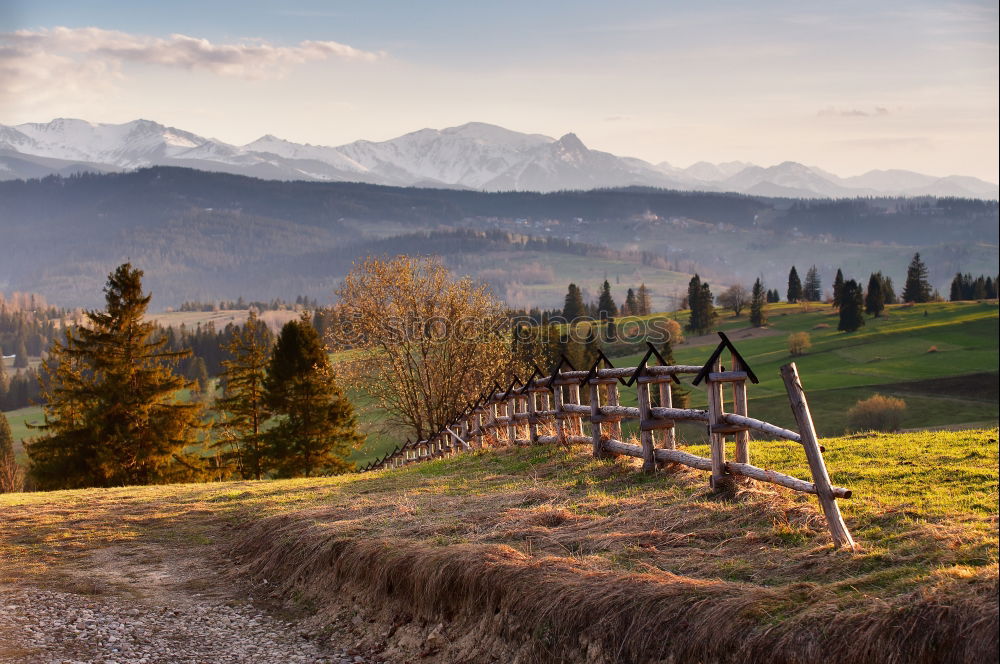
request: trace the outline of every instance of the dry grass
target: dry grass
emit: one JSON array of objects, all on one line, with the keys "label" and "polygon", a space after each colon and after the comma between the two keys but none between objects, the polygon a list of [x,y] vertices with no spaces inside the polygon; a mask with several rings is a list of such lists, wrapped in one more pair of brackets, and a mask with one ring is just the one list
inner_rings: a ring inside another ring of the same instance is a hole
[{"label": "dry grass", "polygon": [[[410,661],[433,651],[438,661],[607,662],[701,661],[796,662],[824,657],[851,662],[993,662],[997,655],[997,431],[857,437],[825,440],[834,482],[854,488],[856,499],[842,502],[847,521],[863,549],[855,554],[834,551],[813,497],[753,485],[727,501],[708,494],[705,473],[685,470],[645,477],[632,460],[594,461],[582,449],[536,446],[478,453],[365,476],[11,495],[0,496],[0,569],[9,574],[42,576],[95,548],[143,542],[233,552],[241,572],[316,613],[316,620],[347,623],[373,649],[399,649],[395,660]],[[759,464],[802,475],[801,468],[781,455],[802,456],[791,444],[754,442],[753,453]],[[430,648],[427,634],[441,621],[448,638]]]}]

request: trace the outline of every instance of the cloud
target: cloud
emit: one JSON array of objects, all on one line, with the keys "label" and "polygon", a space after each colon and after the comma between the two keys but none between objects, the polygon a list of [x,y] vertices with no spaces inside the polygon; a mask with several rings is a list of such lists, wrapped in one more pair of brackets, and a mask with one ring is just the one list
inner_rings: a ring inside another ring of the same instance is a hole
[{"label": "cloud", "polygon": [[890,111],[884,107],[878,106],[870,111],[855,108],[847,109],[839,109],[831,107],[818,111],[817,115],[820,117],[868,117],[889,115]]},{"label": "cloud", "polygon": [[0,63],[28,63],[33,59],[56,55],[75,60],[100,60],[107,68],[117,70],[124,63],[137,63],[192,70],[205,70],[219,75],[255,78],[281,75],[292,66],[312,61],[335,59],[346,61],[371,62],[382,58],[385,53],[365,51],[335,41],[305,41],[293,46],[278,46],[256,39],[233,44],[215,44],[206,39],[174,33],[166,38],[132,34],[93,27],[87,28],[56,27],[51,29],[23,30],[0,34]]}]

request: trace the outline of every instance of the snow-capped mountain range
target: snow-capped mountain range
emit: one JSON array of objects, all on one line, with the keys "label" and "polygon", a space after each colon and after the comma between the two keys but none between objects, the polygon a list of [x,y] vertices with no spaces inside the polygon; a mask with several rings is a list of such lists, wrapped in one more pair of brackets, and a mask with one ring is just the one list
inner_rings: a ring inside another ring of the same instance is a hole
[{"label": "snow-capped mountain range", "polygon": [[700,162],[684,168],[591,150],[572,132],[558,139],[538,134],[526,134],[479,122],[440,130],[424,129],[382,142],[359,141],[336,147],[299,144],[268,135],[241,147],[147,120],[137,120],[122,124],[98,124],[76,119],[57,119],[45,124],[0,125],[0,179],[35,178],[52,174],[65,175],[86,171],[109,172],[159,165],[179,166],[280,180],[355,181],[389,185],[464,188],[493,191],[514,190],[546,191],[639,185],[688,190],[736,192],[769,196],[808,197],[849,197],[875,195],[923,195],[998,198],[998,185],[975,178],[955,175],[941,178],[903,170],[876,170],[846,179],[816,168],[789,161],[767,168],[744,162],[711,163]]}]

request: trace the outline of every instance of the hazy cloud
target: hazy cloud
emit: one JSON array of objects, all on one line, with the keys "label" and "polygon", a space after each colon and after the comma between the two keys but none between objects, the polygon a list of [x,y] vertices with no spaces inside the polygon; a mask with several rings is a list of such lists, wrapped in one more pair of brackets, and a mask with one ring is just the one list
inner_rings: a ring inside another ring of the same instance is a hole
[{"label": "hazy cloud", "polygon": [[889,115],[890,111],[884,107],[878,106],[869,111],[855,108],[847,109],[840,109],[829,107],[818,111],[817,115],[821,117],[868,117]]},{"label": "hazy cloud", "polygon": [[175,33],[165,38],[134,34],[97,28],[75,28],[57,27],[52,29],[24,30],[0,34],[0,61],[20,63],[55,54],[77,60],[84,59],[103,60],[108,67],[117,67],[126,62],[149,64],[193,70],[200,69],[222,75],[255,78],[279,75],[292,66],[312,61],[335,59],[350,61],[375,61],[384,53],[365,51],[335,41],[305,41],[293,46],[279,46],[257,40],[231,44],[215,44],[208,40]]},{"label": "hazy cloud", "polygon": [[123,80],[123,65],[131,63],[178,69],[207,71],[218,75],[251,79],[278,78],[294,66],[313,61],[334,60],[369,63],[383,57],[385,53],[365,51],[333,41],[305,41],[293,46],[279,46],[259,40],[230,44],[216,44],[208,40],[177,34],[162,38],[94,28],[56,28],[0,33],[0,101],[16,106],[23,112],[46,108],[53,103],[83,105],[98,103],[115,90],[117,83]]}]

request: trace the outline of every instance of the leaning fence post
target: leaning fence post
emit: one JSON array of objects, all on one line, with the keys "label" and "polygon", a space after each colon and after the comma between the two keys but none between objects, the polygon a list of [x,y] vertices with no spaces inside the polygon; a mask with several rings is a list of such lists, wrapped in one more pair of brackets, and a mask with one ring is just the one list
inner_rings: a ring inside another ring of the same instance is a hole
[{"label": "leaning fence post", "polygon": [[842,546],[855,550],[856,545],[844,521],[832,491],[831,484],[818,442],[813,422],[796,366],[794,362],[781,367],[780,371],[788,393],[792,411],[798,425],[802,445],[805,451],[818,498],[825,515],[836,549]]}]

